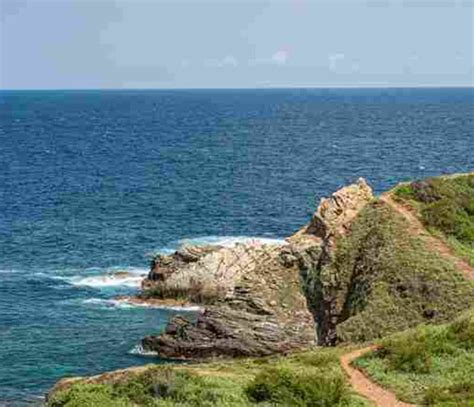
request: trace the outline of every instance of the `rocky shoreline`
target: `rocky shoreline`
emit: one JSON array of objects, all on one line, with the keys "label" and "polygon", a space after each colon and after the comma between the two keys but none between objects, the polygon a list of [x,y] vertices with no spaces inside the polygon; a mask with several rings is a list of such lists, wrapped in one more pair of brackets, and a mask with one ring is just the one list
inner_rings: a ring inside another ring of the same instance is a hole
[{"label": "rocky shoreline", "polygon": [[279,245],[257,244],[237,244],[233,247],[211,246],[184,246],[171,255],[158,255],[152,260],[150,272],[142,285],[142,291],[137,297],[128,299],[131,303],[140,304],[180,306],[200,306],[200,311],[194,321],[178,316],[168,322],[165,332],[157,335],[150,335],[143,339],[141,345],[145,351],[154,353],[163,358],[200,360],[219,357],[262,356],[310,348],[317,343],[325,345],[335,344],[336,308],[331,299],[320,301],[316,304],[307,301],[308,290],[313,291],[307,271],[310,267],[321,266],[331,258],[335,236],[344,234],[359,211],[374,198],[372,191],[362,178],[357,183],[343,188],[321,202],[310,223]]}]

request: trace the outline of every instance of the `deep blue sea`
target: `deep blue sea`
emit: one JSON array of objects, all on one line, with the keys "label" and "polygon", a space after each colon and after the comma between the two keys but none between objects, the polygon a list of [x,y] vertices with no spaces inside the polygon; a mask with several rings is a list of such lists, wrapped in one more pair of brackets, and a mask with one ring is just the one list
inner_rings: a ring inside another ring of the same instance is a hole
[{"label": "deep blue sea", "polygon": [[[474,169],[474,89],[354,89],[270,90],[0,91],[0,406],[36,402],[57,379],[69,375],[83,375],[150,362],[154,360],[131,352],[144,335],[159,332],[173,311],[129,307],[111,300],[116,295],[135,291],[153,253],[172,250],[181,240],[214,241],[236,237],[282,238],[305,224],[321,197],[362,176],[379,192],[403,180]],[[126,279],[113,278],[117,270],[131,273]]]}]

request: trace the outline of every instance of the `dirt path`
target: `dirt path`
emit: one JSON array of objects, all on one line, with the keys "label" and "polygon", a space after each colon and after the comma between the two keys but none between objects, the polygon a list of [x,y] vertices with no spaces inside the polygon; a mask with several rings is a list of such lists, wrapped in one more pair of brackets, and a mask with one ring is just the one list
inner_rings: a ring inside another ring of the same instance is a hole
[{"label": "dirt path", "polygon": [[441,256],[455,264],[459,271],[463,273],[466,278],[470,280],[474,280],[474,268],[466,261],[455,255],[453,251],[446,243],[430,234],[412,211],[408,208],[397,202],[391,197],[390,193],[385,193],[379,198],[389,205],[408,220],[409,226],[409,232],[414,235],[421,236],[426,243],[429,249],[433,251],[438,252]]},{"label": "dirt path", "polygon": [[408,407],[415,406],[414,404],[410,404],[400,401],[396,398],[395,394],[383,388],[369,379],[359,370],[351,366],[351,362],[366,353],[375,350],[377,346],[373,345],[371,346],[348,353],[342,356],[340,360],[343,368],[348,375],[350,380],[350,383],[356,392],[362,395],[375,403],[377,407]]}]

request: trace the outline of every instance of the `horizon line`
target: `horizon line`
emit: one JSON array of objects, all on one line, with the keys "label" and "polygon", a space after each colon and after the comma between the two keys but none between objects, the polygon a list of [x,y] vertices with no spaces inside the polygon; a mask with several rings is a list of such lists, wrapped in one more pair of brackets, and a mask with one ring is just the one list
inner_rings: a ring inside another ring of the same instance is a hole
[{"label": "horizon line", "polygon": [[152,87],[148,88],[134,87],[119,87],[115,88],[111,87],[97,88],[92,87],[90,88],[0,88],[0,92],[11,91],[117,91],[140,90],[146,91],[151,90],[203,90],[261,90],[302,89],[408,89],[429,88],[434,89],[453,88],[474,89],[474,83],[469,84],[451,84],[453,85],[445,84],[375,84],[353,85],[309,85],[305,86],[295,85],[270,86],[240,87]]}]

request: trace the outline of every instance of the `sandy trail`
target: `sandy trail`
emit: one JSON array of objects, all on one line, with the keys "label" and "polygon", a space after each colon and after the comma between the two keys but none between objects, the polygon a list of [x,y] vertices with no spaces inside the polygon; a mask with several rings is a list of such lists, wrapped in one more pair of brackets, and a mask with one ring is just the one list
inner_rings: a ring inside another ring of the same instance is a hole
[{"label": "sandy trail", "polygon": [[368,347],[350,352],[342,356],[340,360],[343,368],[349,377],[351,386],[353,387],[355,391],[373,402],[379,407],[407,407],[414,406],[416,405],[403,402],[396,398],[395,394],[373,382],[359,370],[351,366],[351,362],[368,352],[375,350],[377,346],[373,345]]},{"label": "sandy trail", "polygon": [[474,267],[464,260],[455,255],[453,251],[446,243],[430,234],[413,212],[413,211],[394,200],[390,193],[385,193],[379,198],[389,205],[408,220],[409,226],[409,233],[417,236],[421,236],[427,245],[428,249],[438,252],[444,258],[452,262],[463,275],[468,279],[474,281]]}]

